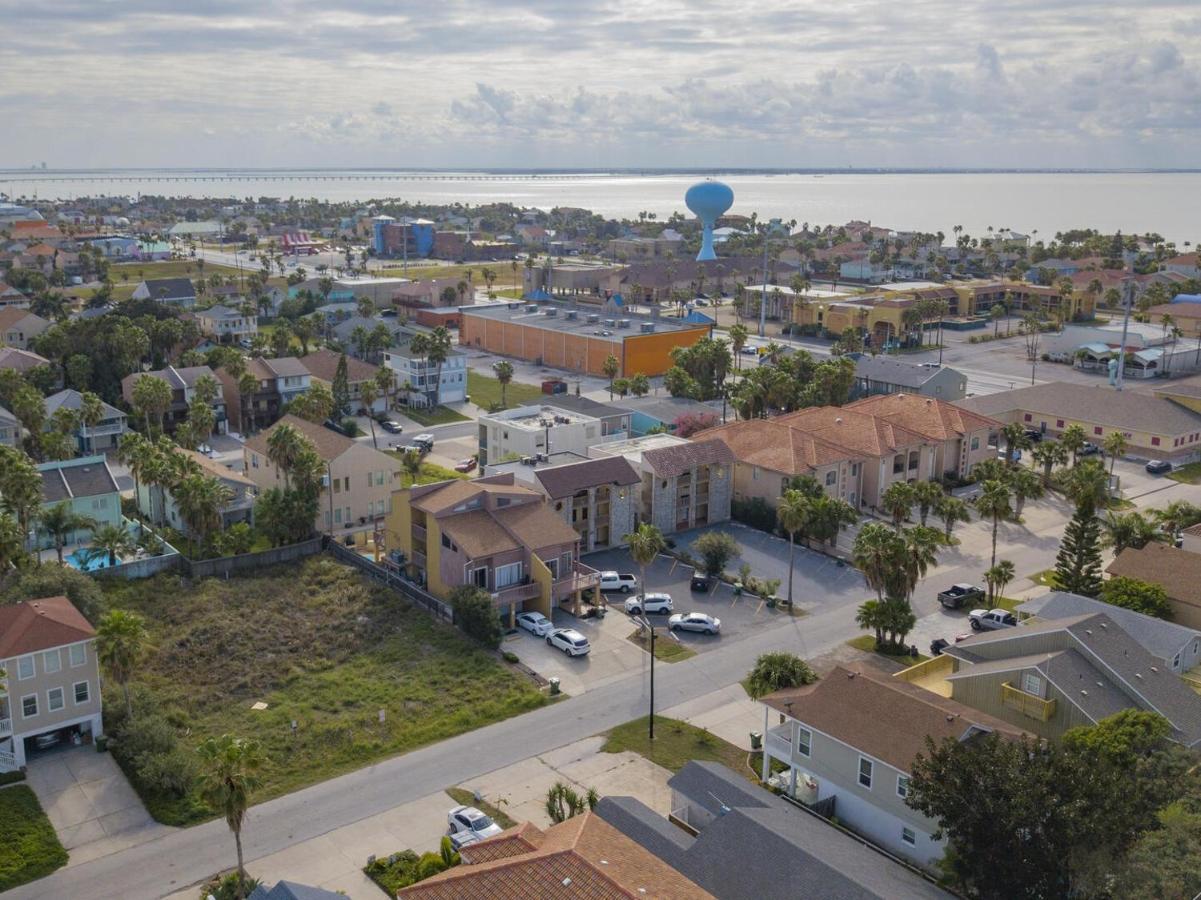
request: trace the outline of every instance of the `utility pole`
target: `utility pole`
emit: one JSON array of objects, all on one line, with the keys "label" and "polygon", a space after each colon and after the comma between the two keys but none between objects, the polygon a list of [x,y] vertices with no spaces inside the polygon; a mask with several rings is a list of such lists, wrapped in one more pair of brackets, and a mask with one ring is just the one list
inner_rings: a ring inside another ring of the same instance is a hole
[{"label": "utility pole", "polygon": [[1133,304],[1134,288],[1132,265],[1123,282],[1123,293],[1124,313],[1122,334],[1119,352],[1115,383],[1115,389],[1120,392],[1123,388],[1125,357],[1128,333],[1128,327]]}]

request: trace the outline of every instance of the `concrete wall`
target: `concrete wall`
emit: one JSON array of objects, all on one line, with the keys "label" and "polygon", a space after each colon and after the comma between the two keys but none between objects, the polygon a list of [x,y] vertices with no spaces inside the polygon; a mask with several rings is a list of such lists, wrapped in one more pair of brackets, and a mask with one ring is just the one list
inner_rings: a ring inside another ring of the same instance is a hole
[{"label": "concrete wall", "polygon": [[306,541],[254,553],[201,561],[182,560],[183,569],[193,578],[216,577],[227,577],[231,574],[247,571],[254,571],[271,566],[304,558],[321,552],[324,539],[319,536]]}]

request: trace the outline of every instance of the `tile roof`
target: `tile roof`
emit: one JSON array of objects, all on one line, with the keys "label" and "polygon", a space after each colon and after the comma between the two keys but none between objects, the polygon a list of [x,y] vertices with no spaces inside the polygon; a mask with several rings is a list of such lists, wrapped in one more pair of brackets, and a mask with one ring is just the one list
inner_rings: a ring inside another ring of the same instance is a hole
[{"label": "tile roof", "polygon": [[1171,599],[1201,611],[1201,554],[1186,550],[1173,548],[1164,543],[1152,541],[1142,548],[1125,548],[1105,570],[1111,575],[1124,576],[1162,586]]},{"label": "tile roof", "polygon": [[1201,415],[1168,400],[1138,392],[1125,391],[1119,392],[1107,387],[1059,382],[1047,383],[958,401],[957,406],[985,416],[996,416],[1025,411],[1053,417],[1067,418],[1123,430],[1165,435],[1173,435],[1201,430]]},{"label": "tile roof", "polygon": [[[332,383],[342,355],[326,349],[321,349],[302,357],[298,360],[310,374],[324,381]],[[347,354],[347,376],[350,384],[374,379],[379,368]]]},{"label": "tile roof", "polygon": [[[302,419],[288,413],[267,429],[246,440],[245,446],[266,456],[268,452],[268,440],[273,433],[285,424],[290,425],[310,441],[321,458],[328,462],[335,460],[355,445],[354,441],[322,425]],[[399,464],[392,456],[390,459]]]},{"label": "tile roof", "polygon": [[587,812],[542,831],[528,824],[505,832],[495,838],[463,848],[463,863],[400,891],[398,897],[439,898],[489,897],[493,900],[625,900],[644,896],[648,900],[702,900],[713,896],[591,811]]},{"label": "tile roof", "polygon": [[728,446],[738,461],[788,475],[806,474],[818,467],[846,460],[860,460],[863,456],[846,448],[817,439],[800,429],[773,419],[754,419],[734,422],[698,433],[696,438],[711,438],[720,440]]},{"label": "tile roof", "polygon": [[31,325],[49,327],[50,321],[34,314],[27,309],[12,306],[0,308],[0,329],[9,328],[27,319],[34,320]]},{"label": "tile roof", "polygon": [[14,348],[0,348],[0,369],[11,369],[24,373],[38,366],[49,365],[49,360],[31,351]]},{"label": "tile roof", "polygon": [[87,620],[65,596],[52,597],[0,606],[0,660],[87,640],[95,636],[95,631]]},{"label": "tile roof", "polygon": [[37,468],[42,478],[43,495],[45,503],[54,503],[75,498],[95,496],[120,492],[117,483],[103,456],[80,457],[74,460],[39,464]]},{"label": "tile roof", "polygon": [[580,491],[606,484],[627,485],[637,484],[640,480],[638,474],[623,456],[600,458],[535,470],[534,477],[549,497],[556,499],[571,496]]},{"label": "tile roof", "polygon": [[1169,661],[1191,641],[1201,637],[1201,632],[1158,618],[1109,604],[1103,601],[1067,592],[1054,591],[1027,601],[1016,607],[1019,612],[1049,621],[1103,612],[1147,650],[1161,660]]},{"label": "tile roof", "polygon": [[926,442],[922,435],[873,415],[846,407],[823,406],[804,409],[776,417],[777,421],[802,430],[816,438],[839,445],[864,456],[876,458]]},{"label": "tile roof", "polygon": [[1185,302],[1162,304],[1150,307],[1146,312],[1151,318],[1147,321],[1159,323],[1164,315],[1169,315],[1175,318],[1201,318],[1201,302]]},{"label": "tile roof", "polygon": [[538,503],[525,503],[494,510],[492,514],[497,521],[526,547],[536,549],[561,544],[573,544],[579,540],[579,534],[562,518],[551,510],[541,499]]},{"label": "tile roof", "polygon": [[850,404],[843,408],[860,412],[869,413],[931,440],[943,441],[964,436],[973,431],[999,428],[1001,423],[991,418],[960,407],[943,400],[903,393],[867,397]]},{"label": "tile roof", "polygon": [[905,772],[909,772],[916,755],[926,752],[927,736],[938,742],[946,738],[961,739],[972,728],[996,732],[1015,739],[1023,732],[1014,726],[952,700],[862,667],[850,668],[838,667],[813,685],[776,692],[763,698],[766,705]]},{"label": "tile roof", "polygon": [[699,438],[680,444],[646,450],[642,455],[642,460],[657,474],[664,477],[673,477],[704,465],[732,465],[735,460],[733,452],[723,441],[704,438]]}]

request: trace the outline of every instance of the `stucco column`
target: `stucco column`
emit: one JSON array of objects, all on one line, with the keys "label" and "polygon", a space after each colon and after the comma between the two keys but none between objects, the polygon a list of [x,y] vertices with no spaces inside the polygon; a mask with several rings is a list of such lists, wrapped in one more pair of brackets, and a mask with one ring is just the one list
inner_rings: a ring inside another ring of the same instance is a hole
[{"label": "stucco column", "polygon": [[770,758],[768,750],[768,734],[769,708],[764,704],[763,746],[763,755],[761,777],[761,781],[765,783],[769,777],[770,763]]},{"label": "stucco column", "polygon": [[515,625],[516,607],[516,603],[514,602],[509,604],[509,627],[514,629]]}]

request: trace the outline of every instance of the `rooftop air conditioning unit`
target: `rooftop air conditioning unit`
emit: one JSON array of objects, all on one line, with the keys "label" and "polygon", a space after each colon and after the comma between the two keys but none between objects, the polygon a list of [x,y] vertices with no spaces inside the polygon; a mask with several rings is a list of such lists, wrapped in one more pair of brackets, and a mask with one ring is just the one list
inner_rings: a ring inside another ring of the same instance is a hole
[{"label": "rooftop air conditioning unit", "polygon": [[533,466],[537,463],[534,457],[526,456],[521,458],[522,465]]},{"label": "rooftop air conditioning unit", "polygon": [[558,309],[553,307],[549,307],[543,311],[546,317],[556,317],[558,313]]},{"label": "rooftop air conditioning unit", "polygon": [[565,312],[565,319],[570,320],[575,320],[579,317],[577,311],[573,310],[569,310]]},{"label": "rooftop air conditioning unit", "polygon": [[600,320],[599,314],[592,313],[587,315],[587,322],[590,324],[597,324]]},{"label": "rooftop air conditioning unit", "polygon": [[626,329],[630,328],[631,320],[627,319],[621,319],[617,321],[617,327],[622,329]]},{"label": "rooftop air conditioning unit", "polygon": [[651,322],[646,322],[640,324],[640,331],[645,334],[653,333],[655,325]]},{"label": "rooftop air conditioning unit", "polygon": [[529,313],[537,313],[539,308],[537,304],[528,304],[525,309]]},{"label": "rooftop air conditioning unit", "polygon": [[612,319],[604,319],[603,322],[604,326],[611,328],[616,327],[616,320]]}]

